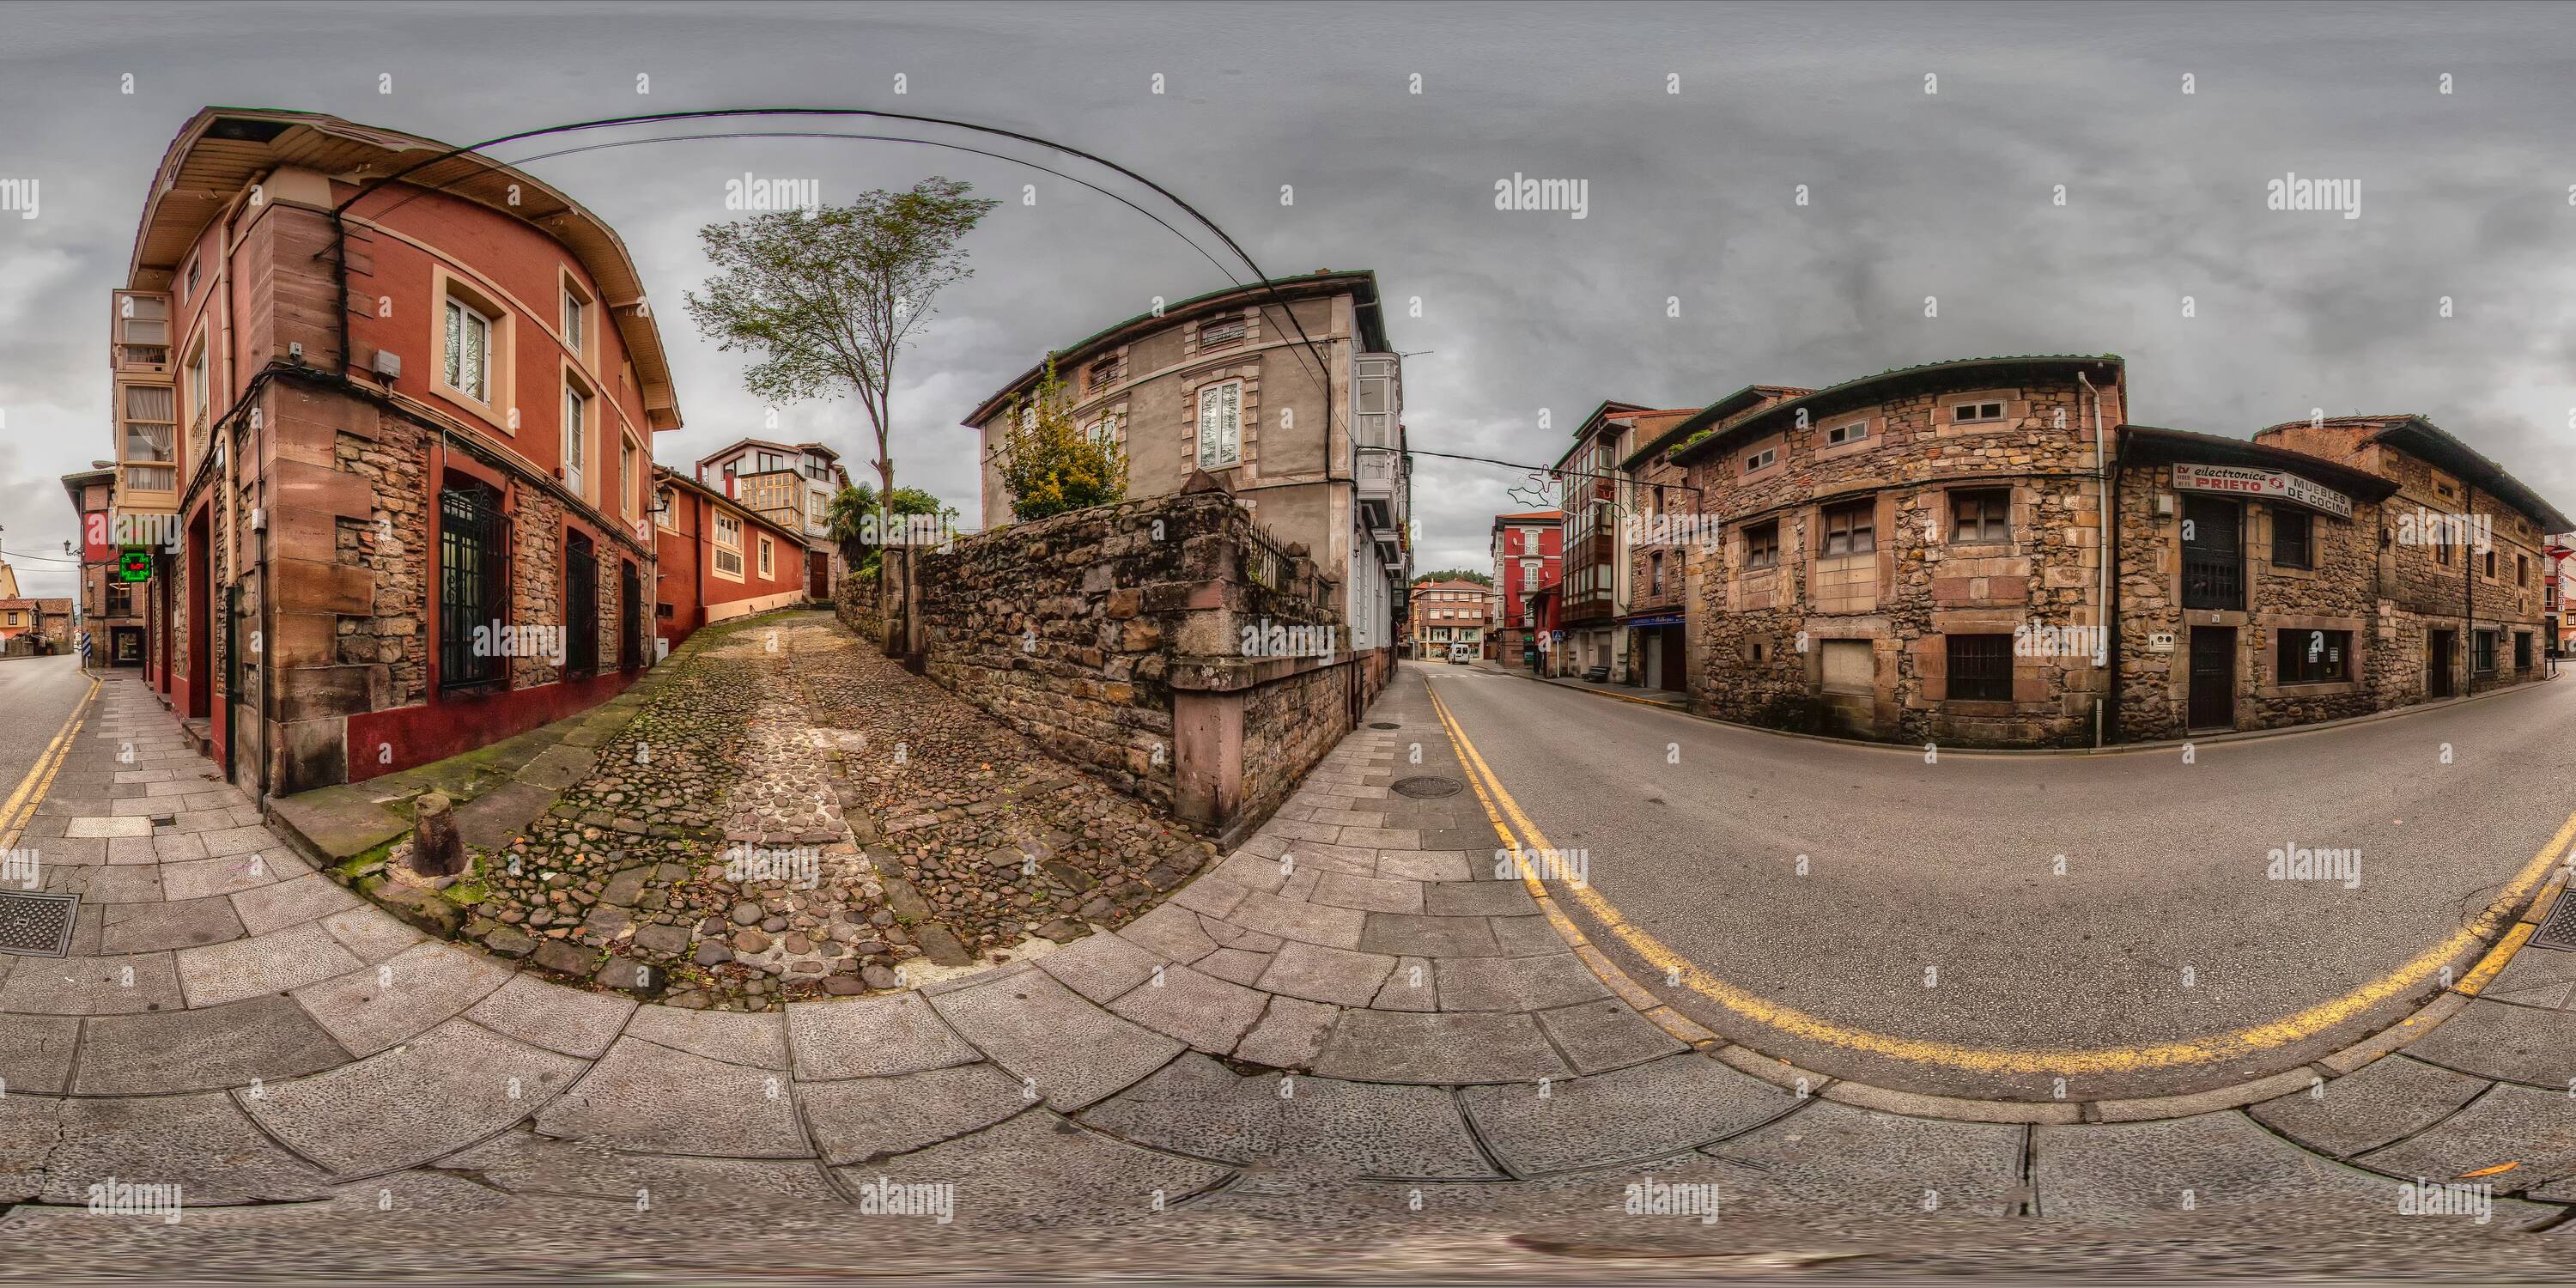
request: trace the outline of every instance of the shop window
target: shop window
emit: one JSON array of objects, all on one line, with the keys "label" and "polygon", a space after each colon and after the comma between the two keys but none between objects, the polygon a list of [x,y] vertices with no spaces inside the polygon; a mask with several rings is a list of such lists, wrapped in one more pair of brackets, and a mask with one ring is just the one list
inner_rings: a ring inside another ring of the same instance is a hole
[{"label": "shop window", "polygon": [[2275,629],[2276,661],[2276,682],[2282,685],[2339,682],[2353,678],[2350,631],[2297,628]]}]

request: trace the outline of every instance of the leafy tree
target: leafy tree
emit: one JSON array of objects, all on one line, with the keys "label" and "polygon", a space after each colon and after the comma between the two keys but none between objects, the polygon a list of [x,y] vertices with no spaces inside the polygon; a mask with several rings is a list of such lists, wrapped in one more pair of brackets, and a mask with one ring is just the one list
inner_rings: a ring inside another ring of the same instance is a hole
[{"label": "leafy tree", "polygon": [[1003,483],[1011,494],[1014,517],[1025,522],[1123,499],[1128,478],[1128,460],[1111,422],[1104,416],[1094,434],[1075,422],[1072,391],[1059,379],[1052,354],[1044,365],[1033,398],[1014,398],[1004,413],[1008,427],[998,454]]},{"label": "leafy tree", "polygon": [[849,205],[764,213],[700,228],[701,243],[717,270],[703,294],[688,292],[685,306],[701,331],[724,351],[743,350],[760,356],[744,377],[749,392],[773,402],[857,395],[875,431],[880,492],[893,492],[890,395],[895,359],[932,311],[939,290],[971,274],[959,242],[997,202],[969,196],[970,185],[935,175],[904,192],[873,189]]},{"label": "leafy tree", "polygon": [[1457,580],[1471,581],[1486,586],[1493,585],[1490,574],[1469,569],[1443,569],[1417,575],[1414,584],[1418,586],[1430,582]]},{"label": "leafy tree", "polygon": [[880,495],[875,486],[862,482],[840,489],[828,502],[826,520],[829,534],[837,542],[846,561],[863,574],[873,573],[880,543],[871,538],[886,531],[891,520],[911,516],[936,516],[952,527],[959,513],[926,490],[912,487],[895,487],[889,504],[880,506]]}]

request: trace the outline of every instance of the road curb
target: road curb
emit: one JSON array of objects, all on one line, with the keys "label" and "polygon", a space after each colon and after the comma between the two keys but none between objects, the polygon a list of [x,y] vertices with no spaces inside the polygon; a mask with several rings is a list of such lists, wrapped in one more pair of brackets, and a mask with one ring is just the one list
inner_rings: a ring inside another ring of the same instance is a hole
[{"label": "road curb", "polygon": [[[2234,1109],[2306,1090],[2320,1081],[2343,1077],[2416,1041],[2468,1006],[2519,952],[2576,873],[2576,864],[2563,859],[2460,979],[2413,1012],[2381,1030],[2306,1065],[2227,1086],[2165,1096],[2069,1101],[2030,1101],[1930,1095],[1836,1078],[1730,1040],[1701,1026],[1643,987],[1601,948],[1525,866],[1522,878],[1554,927],[1605,987],[1660,1028],[1740,1072],[1778,1085],[1843,1103],[1917,1117],[2005,1123],[2139,1122],[2175,1119]],[[1459,759],[1490,816],[1496,813],[1462,746]],[[1434,711],[1446,722],[1452,718],[1434,692]],[[2417,713],[2419,707],[2362,719]]]}]

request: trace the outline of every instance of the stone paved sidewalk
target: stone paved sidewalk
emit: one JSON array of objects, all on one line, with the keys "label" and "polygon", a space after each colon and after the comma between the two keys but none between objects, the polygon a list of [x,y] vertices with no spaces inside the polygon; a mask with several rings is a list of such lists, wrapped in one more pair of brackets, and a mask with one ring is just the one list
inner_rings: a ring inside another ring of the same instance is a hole
[{"label": "stone paved sidewalk", "polygon": [[[885,1180],[953,1185],[955,1223],[969,1231],[1216,1230],[1247,1221],[1270,1231],[1526,1230],[1647,1247],[1697,1226],[1623,1211],[1631,1185],[1708,1184],[1724,1197],[1739,1247],[1876,1238],[2025,1240],[2078,1227],[2158,1244],[2204,1230],[2391,1229],[2402,1181],[2483,1173],[2497,1196],[2491,1220],[2405,1218],[2410,1241],[2478,1241],[2562,1217],[2576,1173],[2576,1026],[2568,955],[2525,953],[2485,996],[2260,1105],[2146,1122],[1997,1123],[1849,1102],[1830,1081],[1802,1096],[1637,1013],[1583,966],[1519,882],[1491,880],[1491,842],[1475,842],[1472,795],[1416,803],[1391,791],[1398,776],[1459,776],[1409,669],[1346,740],[1254,840],[1134,924],[1034,959],[880,996],[800,1002],[764,1014],[692,1011],[558,985],[474,948],[430,941],[308,868],[183,746],[176,724],[131,677],[114,678],[23,843],[41,849],[45,885],[84,894],[71,958],[0,958],[0,1204],[0,1243],[77,1244],[61,1223],[103,1179],[182,1184],[193,1208],[275,1203],[239,1222],[327,1219],[335,1240],[416,1227],[423,1210],[483,1226],[566,1202],[651,1211],[618,1227],[750,1209],[757,1223],[857,1220]],[[194,1210],[187,1222],[221,1232],[230,1216]]]}]

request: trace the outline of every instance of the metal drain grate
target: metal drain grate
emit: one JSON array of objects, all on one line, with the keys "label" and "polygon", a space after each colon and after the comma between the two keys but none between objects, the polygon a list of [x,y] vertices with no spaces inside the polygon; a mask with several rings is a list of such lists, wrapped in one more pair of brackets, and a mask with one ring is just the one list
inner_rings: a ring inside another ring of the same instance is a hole
[{"label": "metal drain grate", "polygon": [[1398,722],[1379,721],[1369,723],[1368,728],[1379,730],[1393,730],[1401,727]]},{"label": "metal drain grate", "polygon": [[61,957],[67,955],[80,896],[69,893],[32,893],[0,891],[0,951],[20,955]]},{"label": "metal drain grate", "polygon": [[1436,798],[1452,796],[1463,790],[1464,784],[1458,779],[1435,775],[1422,775],[1398,779],[1391,786],[1392,791],[1400,795],[1417,798]]},{"label": "metal drain grate", "polygon": [[2529,941],[2529,946],[2565,951],[2576,952],[2576,898],[2563,891]]}]

